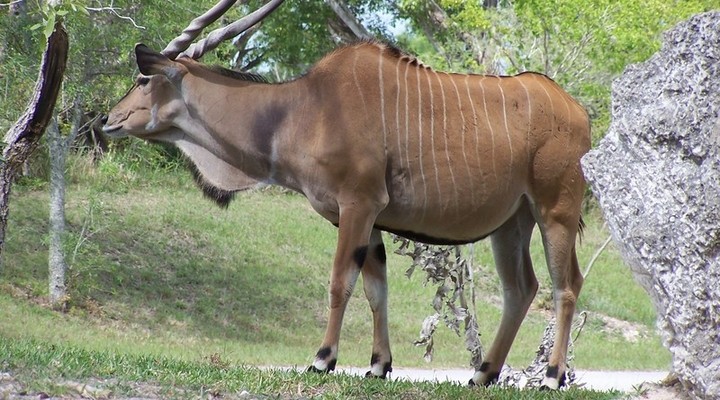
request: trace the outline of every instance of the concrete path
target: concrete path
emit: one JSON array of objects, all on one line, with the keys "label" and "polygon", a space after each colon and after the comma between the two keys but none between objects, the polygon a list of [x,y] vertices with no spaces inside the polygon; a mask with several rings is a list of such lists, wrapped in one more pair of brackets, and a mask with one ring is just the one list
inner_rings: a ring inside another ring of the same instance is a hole
[{"label": "concrete path", "polygon": [[[657,371],[576,371],[578,384],[584,384],[585,388],[602,391],[614,389],[625,392],[633,392],[634,388],[645,382],[656,383],[662,380],[667,376],[669,372]],[[436,381],[440,382],[449,381],[467,384],[473,373],[471,369],[455,369],[447,370],[443,369],[435,370],[394,368],[390,379],[401,379],[413,381]],[[339,368],[338,371],[353,375],[364,376],[368,368]]]}]

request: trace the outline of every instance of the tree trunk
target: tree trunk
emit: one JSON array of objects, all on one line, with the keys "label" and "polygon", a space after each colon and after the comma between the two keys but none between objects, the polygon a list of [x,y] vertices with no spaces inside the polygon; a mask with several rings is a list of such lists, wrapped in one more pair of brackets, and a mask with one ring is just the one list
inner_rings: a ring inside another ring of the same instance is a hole
[{"label": "tree trunk", "polygon": [[73,111],[71,132],[65,137],[60,133],[56,117],[52,120],[47,132],[47,136],[49,147],[50,167],[49,240],[50,238],[48,259],[49,273],[49,297],[51,305],[57,309],[64,309],[66,304],[66,294],[65,275],[67,268],[64,248],[65,220],[65,191],[66,187],[65,172],[67,154],[73,142],[79,134],[82,121],[84,115],[80,105],[81,101],[76,99]]},{"label": "tree trunk", "polygon": [[67,268],[63,248],[63,239],[65,228],[65,211],[64,207],[65,187],[64,171],[65,167],[66,150],[65,141],[60,133],[57,121],[53,118],[47,130],[51,170],[50,175],[50,201],[49,208],[50,212],[49,225],[49,296],[50,302],[53,307],[62,307],[66,297],[65,274]]},{"label": "tree trunk", "polygon": [[47,42],[46,50],[43,56],[34,94],[24,114],[9,131],[4,139],[6,146],[3,150],[2,159],[0,163],[0,255],[2,255],[9,208],[9,200],[12,183],[23,163],[37,146],[42,135],[51,118],[60,88],[66,65],[68,53],[68,38],[62,23],[58,22]]}]

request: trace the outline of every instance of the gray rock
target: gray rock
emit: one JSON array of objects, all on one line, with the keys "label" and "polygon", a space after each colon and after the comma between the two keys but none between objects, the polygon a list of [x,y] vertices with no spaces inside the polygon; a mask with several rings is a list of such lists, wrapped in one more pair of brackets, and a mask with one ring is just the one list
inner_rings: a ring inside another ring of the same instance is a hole
[{"label": "gray rock", "polygon": [[629,66],[621,77],[614,82],[612,93],[612,121],[607,136],[582,160],[583,170],[599,202],[615,242],[635,277],[651,296],[658,314],[658,323],[664,343],[672,354],[672,369],[692,398],[720,398],[720,11],[699,14],[665,33],[663,49],[646,62]]}]

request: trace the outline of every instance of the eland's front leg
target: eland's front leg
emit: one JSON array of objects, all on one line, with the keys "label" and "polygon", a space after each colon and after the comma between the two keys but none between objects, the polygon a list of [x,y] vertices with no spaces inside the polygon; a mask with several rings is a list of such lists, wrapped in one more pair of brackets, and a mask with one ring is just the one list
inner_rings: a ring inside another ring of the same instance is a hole
[{"label": "eland's front leg", "polygon": [[329,294],[330,308],[326,332],[322,343],[309,370],[316,372],[329,372],[334,370],[337,360],[340,332],[347,303],[351,296],[358,276],[368,256],[368,249],[370,234],[379,209],[375,207],[361,205],[359,201],[355,201],[345,208],[341,204],[338,228],[338,243],[331,275]]},{"label": "eland's front leg", "polygon": [[371,234],[367,257],[362,269],[364,291],[373,314],[373,341],[372,354],[370,363],[371,368],[365,376],[372,377],[386,378],[388,372],[392,372],[392,359],[389,340],[388,325],[387,294],[388,296],[386,269],[386,255],[381,232],[375,228]]}]

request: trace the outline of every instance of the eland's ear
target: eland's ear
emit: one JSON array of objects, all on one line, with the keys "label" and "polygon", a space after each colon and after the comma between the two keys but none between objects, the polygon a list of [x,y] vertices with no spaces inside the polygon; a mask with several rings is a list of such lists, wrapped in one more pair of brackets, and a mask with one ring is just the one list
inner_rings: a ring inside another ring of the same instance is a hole
[{"label": "eland's ear", "polygon": [[138,43],[135,47],[136,60],[140,73],[144,75],[151,75],[162,74],[171,77],[177,74],[178,69],[175,63],[163,54],[156,52],[152,50],[144,44]]}]

